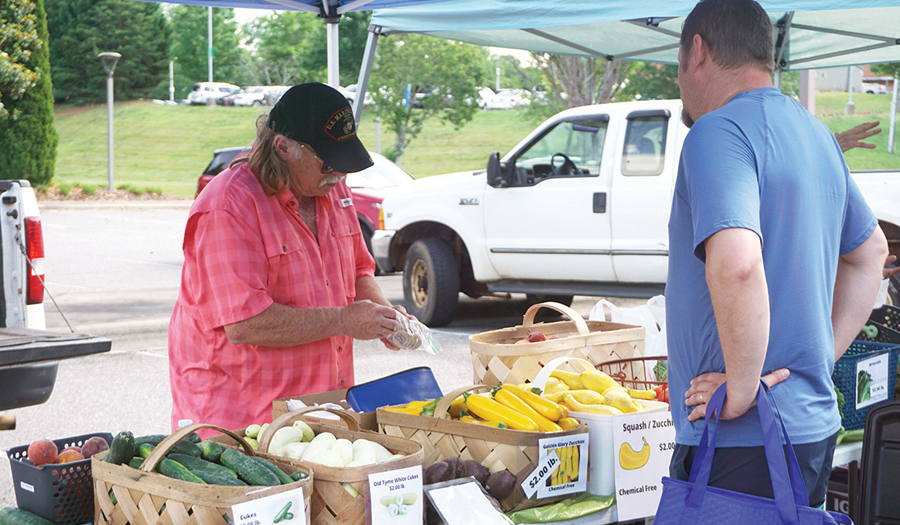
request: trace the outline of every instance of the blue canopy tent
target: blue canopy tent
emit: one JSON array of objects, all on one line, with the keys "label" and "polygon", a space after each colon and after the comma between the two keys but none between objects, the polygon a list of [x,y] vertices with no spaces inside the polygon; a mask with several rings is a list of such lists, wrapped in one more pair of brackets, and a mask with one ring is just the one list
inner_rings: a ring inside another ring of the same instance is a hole
[{"label": "blue canopy tent", "polygon": [[[404,6],[389,10],[375,9],[369,31],[369,38],[357,90],[366,91],[378,37],[398,33],[417,33],[481,45],[522,49],[536,52],[676,64],[682,22],[698,0],[673,0],[666,2],[651,0],[451,0],[430,5]],[[892,62],[900,62],[900,0],[760,0],[776,25],[776,83],[782,71]],[[357,117],[360,108],[354,107]]]}]

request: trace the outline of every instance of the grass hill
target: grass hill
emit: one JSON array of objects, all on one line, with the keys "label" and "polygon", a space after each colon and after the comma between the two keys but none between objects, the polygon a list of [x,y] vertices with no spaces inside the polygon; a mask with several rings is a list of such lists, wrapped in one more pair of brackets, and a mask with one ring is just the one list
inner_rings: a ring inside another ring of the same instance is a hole
[{"label": "grass hill", "polygon": [[[156,105],[148,100],[116,103],[114,110],[114,183],[139,191],[152,191],[184,197],[193,197],[198,176],[207,165],[215,148],[249,145],[255,134],[254,119],[268,108],[185,106]],[[538,124],[521,111],[511,110],[480,111],[473,120],[459,130],[435,120],[427,121],[424,129],[407,150],[402,167],[414,176],[420,177],[485,167],[490,152],[509,150]],[[105,105],[58,108],[55,117],[60,140],[54,182],[57,187],[105,187],[107,183],[107,117]],[[882,121],[883,132],[870,140],[878,146],[875,150],[853,150],[847,154],[848,165],[853,169],[900,169],[900,154],[887,152],[889,116],[889,96],[854,94],[855,116],[844,116],[847,93],[818,93],[816,115],[834,131],[843,131],[857,124],[875,119]],[[372,113],[364,110],[360,127],[360,137],[368,149],[375,150],[375,127]],[[393,144],[393,136],[383,127],[381,141],[385,150]]]}]

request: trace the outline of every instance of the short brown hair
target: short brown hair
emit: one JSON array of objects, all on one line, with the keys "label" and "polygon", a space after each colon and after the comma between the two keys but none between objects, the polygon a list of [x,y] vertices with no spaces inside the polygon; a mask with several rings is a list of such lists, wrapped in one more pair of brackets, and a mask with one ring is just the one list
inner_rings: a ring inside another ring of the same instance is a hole
[{"label": "short brown hair", "polygon": [[746,65],[753,65],[770,73],[774,72],[774,52],[773,27],[770,17],[758,3],[752,0],[701,0],[687,17],[682,28],[680,44],[684,52],[691,49],[694,35],[700,35],[707,44],[713,61],[723,68],[732,69]]},{"label": "short brown hair", "polygon": [[[286,162],[276,151],[274,145],[275,138],[280,135],[268,126],[268,114],[261,114],[256,120],[257,134],[253,149],[249,157],[238,158],[229,165],[233,166],[241,162],[247,162],[251,171],[258,179],[266,192],[271,195],[276,194],[291,183],[291,175]],[[285,138],[291,146],[291,154],[298,157],[302,155],[302,149],[299,143],[286,137]]]}]

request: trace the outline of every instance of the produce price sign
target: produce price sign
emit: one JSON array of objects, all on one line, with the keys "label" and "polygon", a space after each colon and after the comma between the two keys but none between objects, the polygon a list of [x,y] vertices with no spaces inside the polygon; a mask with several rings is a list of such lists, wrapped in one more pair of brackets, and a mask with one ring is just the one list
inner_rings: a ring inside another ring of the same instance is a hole
[{"label": "produce price sign", "polygon": [[614,457],[602,459],[614,461],[617,513],[619,521],[628,521],[652,516],[658,506],[662,491],[661,478],[669,474],[669,466],[675,443],[675,431],[670,412],[655,411],[657,412],[637,412],[616,417],[613,429]]},{"label": "produce price sign", "polygon": [[539,440],[539,454],[540,460],[538,465],[521,485],[526,495],[531,498],[536,492],[539,498],[582,492],[586,490],[588,467],[588,454],[589,434],[579,434],[568,436],[549,438]]},{"label": "produce price sign", "polygon": [[856,368],[856,410],[888,399],[888,389],[889,383],[888,372],[890,353],[886,352],[870,358],[858,361]]},{"label": "produce price sign", "polygon": [[407,468],[378,473],[369,474],[369,488],[372,525],[386,524],[395,525],[421,525],[423,520],[423,473],[421,465]]},{"label": "produce price sign", "polygon": [[306,525],[306,513],[302,488],[288,491],[231,506],[235,525]]}]

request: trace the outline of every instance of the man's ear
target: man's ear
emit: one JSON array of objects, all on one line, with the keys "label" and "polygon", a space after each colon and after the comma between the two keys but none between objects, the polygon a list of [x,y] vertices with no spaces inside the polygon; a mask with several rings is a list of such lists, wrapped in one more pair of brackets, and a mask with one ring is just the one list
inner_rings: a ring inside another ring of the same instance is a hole
[{"label": "man's ear", "polygon": [[290,148],[287,140],[285,136],[281,135],[276,135],[273,141],[273,147],[276,153],[283,158],[286,158],[290,156]]},{"label": "man's ear", "polygon": [[701,67],[709,58],[709,50],[707,44],[699,34],[695,34],[693,37],[691,49],[688,58],[688,67],[695,71]]}]

